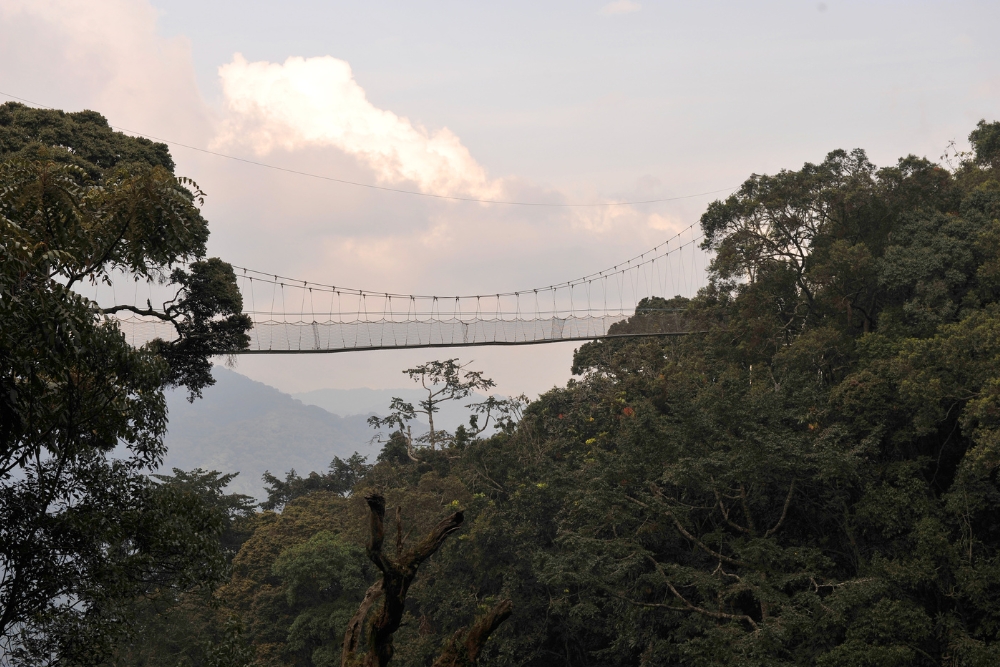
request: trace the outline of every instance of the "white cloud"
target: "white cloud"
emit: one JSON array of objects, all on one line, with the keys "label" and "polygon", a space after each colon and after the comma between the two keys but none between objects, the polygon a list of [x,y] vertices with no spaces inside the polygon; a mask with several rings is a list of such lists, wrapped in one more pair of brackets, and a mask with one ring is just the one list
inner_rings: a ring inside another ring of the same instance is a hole
[{"label": "white cloud", "polygon": [[622,14],[635,12],[640,10],[641,6],[639,3],[628,0],[616,0],[604,6],[603,6],[599,13],[608,15],[617,14]]},{"label": "white cloud", "polygon": [[664,215],[653,213],[648,216],[647,221],[647,225],[650,229],[662,232],[667,232],[673,234],[677,233],[686,226],[683,222],[681,218],[673,215]]},{"label": "white cloud", "polygon": [[0,80],[8,90],[32,100],[69,110],[92,108],[107,116],[112,123],[155,134],[184,137],[189,141],[203,141],[207,134],[210,114],[197,89],[189,41],[184,38],[164,38],[157,33],[156,12],[148,3],[131,0],[103,0],[99,2],[82,2],[78,0],[0,0]]},{"label": "white cloud", "polygon": [[248,61],[240,54],[235,54],[231,62],[219,68],[228,115],[214,144],[218,147],[247,144],[260,156],[277,149],[293,150],[311,147],[334,147],[354,156],[373,170],[380,182],[393,184],[410,181],[416,183],[421,191],[450,195],[459,194],[491,199],[501,192],[500,181],[492,181],[455,134],[446,128],[430,131],[390,111],[376,108],[356,81],[347,62],[329,56],[312,58],[290,57],[282,64]]}]

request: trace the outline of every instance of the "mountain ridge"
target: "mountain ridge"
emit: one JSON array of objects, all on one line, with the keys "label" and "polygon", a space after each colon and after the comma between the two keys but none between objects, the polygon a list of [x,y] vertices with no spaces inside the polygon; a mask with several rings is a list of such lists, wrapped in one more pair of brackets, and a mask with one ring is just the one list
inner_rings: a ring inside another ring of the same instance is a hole
[{"label": "mountain ridge", "polygon": [[245,493],[261,500],[265,497],[261,477],[266,470],[281,478],[290,469],[304,475],[313,470],[325,471],[334,457],[347,458],[356,451],[372,459],[381,448],[371,440],[376,434],[368,425],[366,415],[338,416],[316,405],[308,405],[286,393],[217,365],[212,371],[217,384],[205,389],[202,398],[190,403],[184,390],[167,391],[169,421],[165,441],[167,452],[162,469],[168,471],[173,468],[188,470],[196,468],[240,473],[229,486],[229,492]]},{"label": "mountain ridge", "polygon": [[[291,469],[304,476],[312,471],[326,471],[334,457],[345,459],[357,452],[373,461],[382,447],[374,438],[379,434],[366,423],[369,416],[385,414],[393,396],[415,403],[426,395],[420,388],[376,389],[326,389],[290,394],[221,366],[214,366],[213,373],[216,383],[203,391],[203,397],[189,403],[186,390],[176,389],[166,392],[169,422],[165,442],[168,451],[160,472],[178,468],[187,471],[197,468],[239,474],[228,487],[229,492],[245,493],[262,501],[266,496],[261,476],[267,471],[281,478]],[[486,399],[475,393],[466,400],[443,405],[435,417],[436,428],[452,430],[469,419],[466,405]],[[417,419],[414,423],[416,434],[427,429],[426,421]]]}]

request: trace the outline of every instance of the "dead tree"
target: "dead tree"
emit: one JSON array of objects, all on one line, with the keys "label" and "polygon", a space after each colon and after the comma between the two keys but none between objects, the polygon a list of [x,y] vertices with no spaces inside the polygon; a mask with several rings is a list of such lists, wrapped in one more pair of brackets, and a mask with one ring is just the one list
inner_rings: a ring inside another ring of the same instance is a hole
[{"label": "dead tree", "polygon": [[449,641],[442,653],[434,663],[432,667],[470,667],[476,664],[479,655],[488,637],[512,614],[513,606],[511,600],[502,600],[489,613],[476,619],[471,629],[467,631],[463,628],[458,630]]},{"label": "dead tree", "polygon": [[[438,550],[448,536],[459,529],[464,519],[463,513],[459,511],[443,519],[418,543],[404,552],[400,513],[398,507],[396,514],[396,558],[391,558],[383,553],[385,500],[380,493],[375,492],[365,497],[370,510],[370,535],[366,553],[383,575],[368,590],[357,611],[348,624],[342,647],[342,667],[386,667],[393,656],[393,636],[400,626],[404,611],[406,594],[420,564]],[[434,665],[442,667],[472,667],[491,633],[512,613],[511,600],[502,600],[486,615],[478,618],[467,633],[464,628],[455,633]],[[380,605],[369,620],[371,609],[380,600]],[[365,651],[357,653],[364,639]]]}]

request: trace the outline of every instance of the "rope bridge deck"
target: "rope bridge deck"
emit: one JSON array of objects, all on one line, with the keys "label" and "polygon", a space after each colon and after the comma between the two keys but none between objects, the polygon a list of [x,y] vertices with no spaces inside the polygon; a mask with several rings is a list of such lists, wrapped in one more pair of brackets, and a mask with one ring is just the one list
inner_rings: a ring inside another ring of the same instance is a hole
[{"label": "rope bridge deck", "polygon": [[[234,266],[246,314],[251,318],[250,343],[247,350],[233,350],[233,354],[329,353],[368,350],[491,345],[521,345],[622,337],[683,335],[692,332],[678,301],[671,304],[669,297],[679,294],[693,295],[704,282],[706,257],[699,253],[695,225],[645,253],[605,270],[563,283],[521,291],[461,296],[432,296],[369,291],[303,281]],[[122,313],[114,316],[129,343],[137,347],[156,339],[175,340],[178,334],[171,323],[149,316]],[[121,294],[129,289],[95,286],[94,302],[118,302]],[[154,298],[152,283],[145,283],[146,295],[140,295],[138,281],[129,294],[138,304],[169,300]]]},{"label": "rope bridge deck", "polygon": [[[611,327],[628,319],[631,314],[574,315],[541,319],[460,319],[456,317],[415,321],[376,320],[372,321],[283,321],[269,320],[255,321],[250,333],[249,349],[232,352],[236,354],[271,354],[330,353],[367,350],[504,345],[519,345],[591,340],[605,338],[672,335],[691,333],[681,311],[660,313],[645,326],[634,327],[618,333]],[[170,341],[177,335],[172,325],[158,320],[134,317],[119,318],[118,323],[130,345],[139,346],[157,338]]]}]

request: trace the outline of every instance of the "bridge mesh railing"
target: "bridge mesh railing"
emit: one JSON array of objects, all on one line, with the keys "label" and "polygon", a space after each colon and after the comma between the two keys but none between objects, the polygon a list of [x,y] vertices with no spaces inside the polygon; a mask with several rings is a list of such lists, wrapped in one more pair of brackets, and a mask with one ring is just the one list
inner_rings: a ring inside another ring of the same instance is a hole
[{"label": "bridge mesh railing", "polygon": [[[648,325],[637,328],[634,323],[616,334],[614,326],[629,319],[630,315],[622,313],[587,314],[535,319],[462,319],[455,317],[414,321],[384,320],[343,322],[339,321],[288,321],[264,320],[255,322],[250,332],[250,349],[236,353],[333,352],[372,349],[485,345],[510,345],[595,339],[604,337],[684,333],[687,329],[682,313],[663,313],[648,320]],[[169,341],[178,337],[171,323],[149,318],[131,316],[118,318],[119,325],[128,342],[137,347],[158,338]]]},{"label": "bridge mesh railing", "polygon": [[541,320],[510,320],[482,319],[465,321],[455,318],[405,322],[384,320],[372,322],[314,322],[308,323],[258,322],[251,333],[251,349],[264,350],[334,350],[368,348],[445,346],[487,344],[508,344],[592,338],[606,336],[610,326],[625,318],[616,316],[579,316]]},{"label": "bridge mesh railing", "polygon": [[[346,288],[292,279],[234,266],[245,313],[253,321],[249,349],[232,353],[334,352],[373,349],[475,345],[511,345],[582,340],[621,336],[689,334],[687,317],[667,306],[674,295],[694,295],[704,278],[697,230],[693,224],[673,238],[624,263],[581,278],[536,289],[463,296],[408,295]],[[171,288],[123,275],[121,280],[94,284],[93,302],[110,309],[132,300],[133,312],[154,312],[154,303],[172,303],[177,297]],[[172,324],[154,316],[126,315],[119,309],[118,321],[128,342],[138,347],[155,339],[174,340],[177,335]]]}]

